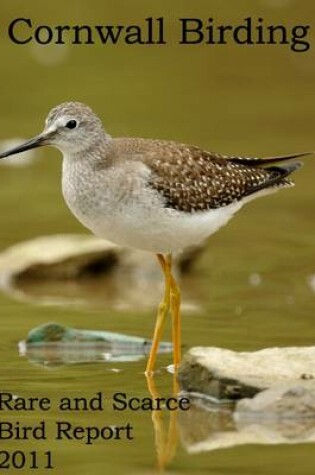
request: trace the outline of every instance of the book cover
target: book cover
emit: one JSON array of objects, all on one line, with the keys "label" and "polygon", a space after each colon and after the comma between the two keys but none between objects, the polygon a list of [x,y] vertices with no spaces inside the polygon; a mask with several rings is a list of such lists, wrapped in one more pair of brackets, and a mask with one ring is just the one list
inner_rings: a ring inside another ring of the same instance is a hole
[{"label": "book cover", "polygon": [[[310,474],[314,463],[314,327],[315,257],[313,124],[315,116],[314,3],[307,0],[172,1],[114,0],[30,2],[2,0],[0,7],[1,97],[0,126],[0,312],[2,340],[0,350],[0,472],[50,474],[146,474],[159,473],[194,474],[213,473]],[[152,356],[151,340],[158,310],[158,326],[169,307],[157,354]],[[173,256],[173,277],[169,275],[170,252]],[[181,325],[179,319],[179,288],[181,292]],[[275,161],[271,157],[288,157]]]}]

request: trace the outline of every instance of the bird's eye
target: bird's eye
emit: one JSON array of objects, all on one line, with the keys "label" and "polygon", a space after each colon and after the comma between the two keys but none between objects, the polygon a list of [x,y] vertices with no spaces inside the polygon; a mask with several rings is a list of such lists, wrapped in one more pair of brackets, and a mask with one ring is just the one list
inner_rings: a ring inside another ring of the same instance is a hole
[{"label": "bird's eye", "polygon": [[76,120],[70,120],[66,123],[66,127],[70,129],[74,129],[77,125],[77,124]]}]

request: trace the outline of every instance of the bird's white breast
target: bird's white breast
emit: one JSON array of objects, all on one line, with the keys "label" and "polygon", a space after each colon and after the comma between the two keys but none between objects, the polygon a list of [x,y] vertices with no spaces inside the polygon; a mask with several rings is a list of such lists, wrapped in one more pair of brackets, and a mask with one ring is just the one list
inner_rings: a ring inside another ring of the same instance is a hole
[{"label": "bird's white breast", "polygon": [[98,236],[120,245],[157,253],[166,253],[178,251],[186,247],[196,244],[211,235],[228,222],[235,212],[240,209],[242,203],[234,203],[222,208],[193,213],[180,212],[163,206],[163,199],[157,191],[151,189],[147,184],[150,172],[145,165],[132,163],[129,167],[124,161],[123,167],[116,166],[111,168],[98,169],[88,165],[87,161],[76,161],[68,157],[64,157],[62,186],[65,199],[70,209],[80,222]]}]

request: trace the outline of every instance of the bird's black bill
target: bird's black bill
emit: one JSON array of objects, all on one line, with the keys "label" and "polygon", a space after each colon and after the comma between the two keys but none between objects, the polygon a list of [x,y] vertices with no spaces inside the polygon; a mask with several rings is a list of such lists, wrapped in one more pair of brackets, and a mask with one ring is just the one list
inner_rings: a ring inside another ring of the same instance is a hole
[{"label": "bird's black bill", "polygon": [[22,144],[2,153],[0,153],[0,159],[8,157],[8,156],[16,154],[44,145],[45,136],[43,135],[39,135],[35,137]]}]

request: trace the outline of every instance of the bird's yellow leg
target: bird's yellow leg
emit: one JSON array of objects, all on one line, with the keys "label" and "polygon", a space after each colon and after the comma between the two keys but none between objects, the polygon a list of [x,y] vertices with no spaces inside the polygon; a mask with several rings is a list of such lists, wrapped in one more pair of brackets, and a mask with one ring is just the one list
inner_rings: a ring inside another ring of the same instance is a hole
[{"label": "bird's yellow leg", "polygon": [[172,273],[172,260],[171,255],[168,255],[166,259],[169,265],[170,281],[170,304],[172,319],[172,329],[173,351],[173,360],[175,372],[178,368],[181,358],[181,316],[180,312],[181,296],[179,287]]},{"label": "bird's yellow leg", "polygon": [[165,320],[169,309],[170,303],[171,276],[170,271],[170,261],[161,254],[157,254],[157,257],[163,271],[165,280],[165,286],[164,297],[159,305],[157,317],[154,332],[151,349],[147,364],[146,370],[146,374],[152,374],[154,369],[156,358]]}]

